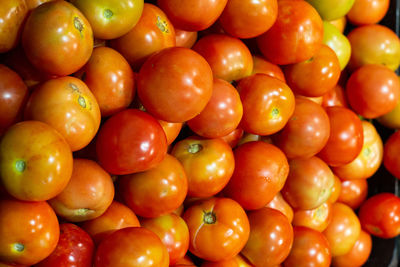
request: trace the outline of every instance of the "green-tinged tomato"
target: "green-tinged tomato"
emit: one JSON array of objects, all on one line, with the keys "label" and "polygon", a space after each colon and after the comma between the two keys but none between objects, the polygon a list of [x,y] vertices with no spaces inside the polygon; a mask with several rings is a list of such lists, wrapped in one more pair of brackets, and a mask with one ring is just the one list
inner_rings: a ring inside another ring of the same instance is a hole
[{"label": "green-tinged tomato", "polygon": [[305,0],[309,3],[317,10],[323,20],[334,20],[346,15],[349,12],[355,1],[356,0]]},{"label": "green-tinged tomato", "polygon": [[351,53],[351,46],[349,41],[346,36],[341,33],[335,26],[330,23],[324,20],[323,24],[324,30],[323,43],[327,45],[332,49],[334,50],[339,60],[341,71],[345,68],[349,61]]}]

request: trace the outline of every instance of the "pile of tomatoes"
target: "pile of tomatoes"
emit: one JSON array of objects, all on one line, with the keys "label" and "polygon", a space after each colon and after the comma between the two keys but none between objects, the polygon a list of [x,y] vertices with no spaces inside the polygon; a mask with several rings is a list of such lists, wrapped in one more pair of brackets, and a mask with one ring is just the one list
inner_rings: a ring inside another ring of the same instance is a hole
[{"label": "pile of tomatoes", "polygon": [[[379,24],[389,10],[390,0],[184,0],[145,1],[141,0],[2,0],[0,8],[0,266],[147,267],[186,266],[217,267],[361,266],[369,259],[373,244],[371,236],[380,239],[394,238],[400,234],[400,199],[393,191],[368,195],[368,179],[384,168],[394,182],[400,175],[400,126],[400,81],[395,72],[400,63],[400,41],[394,30]],[[380,128],[389,134],[383,137]]]}]

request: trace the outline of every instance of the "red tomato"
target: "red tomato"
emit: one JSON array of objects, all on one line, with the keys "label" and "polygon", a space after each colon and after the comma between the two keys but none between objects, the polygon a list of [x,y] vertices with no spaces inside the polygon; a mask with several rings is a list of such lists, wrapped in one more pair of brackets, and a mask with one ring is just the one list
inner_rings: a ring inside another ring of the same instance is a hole
[{"label": "red tomato", "polygon": [[225,34],[211,34],[203,37],[195,43],[193,49],[205,58],[211,67],[214,77],[225,80],[229,82],[243,78],[251,74],[253,66],[252,55],[247,47],[240,39],[229,36]]},{"label": "red tomato", "polygon": [[268,31],[257,38],[257,44],[264,56],[273,63],[283,65],[297,63],[313,57],[318,50],[322,43],[323,37],[323,25],[322,20],[319,14],[310,4],[305,1],[280,0],[278,3],[278,15],[276,21]]},{"label": "red tomato", "polygon": [[56,247],[59,237],[59,224],[56,215],[49,205],[45,202],[40,201],[34,202],[29,202],[6,199],[0,200],[0,261],[26,265],[33,265],[44,259],[52,253]]},{"label": "red tomato", "polygon": [[292,226],[286,217],[280,212],[276,210],[265,207],[263,208],[249,212],[248,216],[250,224],[250,234],[248,242],[242,251],[242,255],[249,260],[250,263],[256,266],[273,266],[282,263],[288,256],[293,244],[293,230]]},{"label": "red tomato", "polygon": [[64,1],[52,1],[43,4],[33,10],[26,21],[22,36],[22,42],[26,55],[35,67],[49,74],[61,76],[72,74],[83,66],[89,59],[93,49],[93,33],[90,24],[84,16],[78,9],[68,2]]},{"label": "red tomato", "polygon": [[339,197],[337,201],[345,204],[352,208],[354,210],[355,210],[360,207],[360,205],[364,202],[367,197],[368,191],[368,184],[366,180],[364,179],[354,179],[350,180],[342,180],[341,185],[341,192]]},{"label": "red tomato", "polygon": [[364,230],[373,235],[382,238],[393,238],[400,234],[400,198],[395,195],[391,193],[380,193],[373,196],[366,200],[361,206],[359,212],[359,216],[361,224]]},{"label": "red tomato", "polygon": [[187,31],[179,29],[175,29],[176,45],[176,46],[181,47],[191,48],[195,43],[197,41],[198,33],[195,31]]},{"label": "red tomato", "polygon": [[177,47],[165,49],[158,53],[152,55],[145,63],[140,70],[138,78],[138,95],[143,105],[149,113],[160,119],[170,122],[184,122],[194,117],[202,111],[210,99],[212,94],[213,82],[212,71],[206,60],[199,54],[187,48]]},{"label": "red tomato", "polygon": [[355,0],[355,1],[350,10],[346,15],[350,23],[354,25],[376,24],[382,20],[386,14],[389,8],[390,0]]},{"label": "red tomato", "polygon": [[278,79],[264,74],[254,74],[254,75],[241,79],[236,89],[240,92],[240,97],[243,104],[243,117],[240,123],[240,127],[246,132],[259,135],[271,135],[281,130],[286,124],[293,113],[295,108],[295,98],[293,92],[285,83]]},{"label": "red tomato", "polygon": [[332,203],[325,202],[317,208],[309,210],[295,210],[293,219],[292,224],[294,226],[302,226],[306,227],[322,232],[327,228],[332,219]]},{"label": "red tomato", "polygon": [[218,18],[220,16],[226,5],[228,0],[187,0],[183,2],[179,0],[158,0],[157,3],[160,8],[166,13],[168,17],[172,22],[174,26],[180,29],[191,31],[198,31],[203,30],[211,26]]},{"label": "red tomato", "polygon": [[21,115],[25,104],[28,97],[28,91],[27,87],[24,83],[19,75],[15,72],[6,66],[0,63],[0,137],[7,128],[21,119]]},{"label": "red tomato", "polygon": [[221,79],[214,79],[213,90],[211,98],[204,109],[195,117],[187,122],[187,124],[193,132],[201,136],[209,138],[217,138],[225,136],[237,128],[242,118],[243,112],[243,106],[238,91],[229,83]]},{"label": "red tomato", "polygon": [[188,227],[183,219],[179,216],[171,213],[166,215],[155,218],[149,219],[145,219],[141,220],[141,225],[157,234],[163,243],[166,247],[169,253],[170,265],[172,265],[176,263],[185,256],[189,246],[189,232]]},{"label": "red tomato", "polygon": [[293,230],[293,245],[289,255],[285,260],[283,264],[285,267],[289,267],[293,266],[298,267],[306,267],[310,266],[319,267],[329,267],[331,262],[331,258],[330,246],[327,240],[323,234],[315,230],[305,227],[300,226],[296,226]]},{"label": "red tomato", "polygon": [[289,159],[296,158],[307,158],[316,155],[324,147],[328,140],[330,132],[329,118],[323,108],[319,105],[307,99],[297,97],[295,100],[295,109],[293,114],[283,129],[273,137],[274,142],[286,155]]},{"label": "red tomato", "polygon": [[244,132],[243,129],[239,128],[237,128],[230,133],[220,138],[222,139],[226,142],[233,148],[237,146],[238,144],[238,143],[242,137]]},{"label": "red tomato", "polygon": [[171,266],[176,267],[199,267],[195,265],[194,264],[190,258],[189,256],[185,255],[185,257],[181,259],[174,265]]},{"label": "red tomato", "polygon": [[93,50],[91,57],[84,67],[80,70],[81,78],[86,84],[95,97],[99,105],[100,110],[103,117],[112,115],[128,107],[131,103],[135,95],[135,85],[134,74],[130,66],[124,57],[116,51],[111,48],[105,47],[98,47]]},{"label": "red tomato", "polygon": [[203,139],[195,137],[189,137],[176,143],[171,152],[182,164],[188,179],[188,196],[195,197],[210,197],[220,192],[226,185],[232,176],[235,166],[234,156],[231,148],[226,142],[220,139]]},{"label": "red tomato", "polygon": [[395,72],[382,65],[374,64],[367,64],[354,71],[347,82],[346,87],[347,98],[352,109],[363,117],[372,119],[383,115],[389,112],[395,108],[399,101],[400,95],[400,82]]},{"label": "red tomato", "polygon": [[293,219],[294,213],[292,208],[286,201],[283,197],[281,193],[279,191],[271,201],[267,203],[266,207],[267,207],[278,210],[279,211],[283,213],[288,219],[290,223],[294,220]]},{"label": "red tomato", "polygon": [[252,74],[261,73],[263,73],[276,78],[284,82],[286,82],[284,74],[281,68],[277,65],[266,60],[262,57],[257,55],[253,55],[253,69]]},{"label": "red tomato", "polygon": [[110,41],[112,47],[119,51],[132,66],[135,70],[139,70],[147,58],[152,54],[166,48],[175,46],[176,40],[174,28],[164,12],[156,6],[148,3],[145,3],[143,7],[143,12],[137,24],[130,30],[119,38]]},{"label": "red tomato", "polygon": [[38,201],[47,200],[59,194],[67,185],[71,177],[73,163],[72,154],[68,144],[62,136],[52,127],[44,123],[37,121],[24,121],[13,125],[9,128],[0,141],[0,175],[1,181],[8,193],[18,199],[29,201]]},{"label": "red tomato", "polygon": [[252,38],[260,35],[269,30],[276,20],[278,13],[278,7],[277,0],[263,0],[259,1],[245,0],[229,0],[219,19],[219,21],[223,29],[229,34],[238,38]]},{"label": "red tomato", "polygon": [[323,95],[322,103],[321,104],[324,108],[332,106],[340,106],[348,108],[348,104],[345,91],[344,90],[343,86],[337,84],[334,88],[330,90]]},{"label": "red tomato", "polygon": [[397,131],[392,134],[386,142],[384,146],[384,151],[383,162],[386,169],[393,175],[397,178],[400,179],[400,158],[398,153],[400,148],[400,132]]},{"label": "red tomato", "polygon": [[94,245],[93,241],[89,235],[83,230],[75,224],[68,223],[60,224],[60,236],[57,245],[55,249],[47,258],[35,265],[35,267],[52,267],[56,266],[61,267],[87,267],[92,266],[93,257],[94,249]]},{"label": "red tomato", "polygon": [[67,76],[46,81],[37,87],[30,96],[25,109],[24,119],[29,120],[36,120],[44,122],[54,127],[57,131],[61,133],[69,144],[73,152],[86,147],[94,137],[99,129],[101,116],[99,106],[95,97],[84,82],[74,77]]},{"label": "red tomato", "polygon": [[173,142],[178,136],[182,128],[183,123],[175,123],[158,120],[165,133],[167,140],[167,144],[169,145],[173,143]]},{"label": "red tomato", "polygon": [[101,242],[97,248],[95,255],[94,267],[107,267],[111,266],[116,267],[169,267],[169,256],[166,248],[156,234],[146,228],[140,227],[128,227],[116,231]]},{"label": "red tomato", "polygon": [[166,155],[167,147],[165,134],[159,123],[150,115],[142,111],[133,109],[127,109],[114,115],[104,123],[100,129],[97,137],[96,146],[97,155],[100,163],[103,168],[110,173],[119,175],[126,174],[148,170],[161,162]]},{"label": "red tomato", "polygon": [[358,156],[361,151],[363,144],[363,129],[361,121],[354,112],[347,108],[334,106],[326,108],[330,123],[330,133],[328,141],[321,151],[317,155],[329,165],[335,167],[350,163]]},{"label": "red tomato", "polygon": [[239,202],[244,209],[251,210],[258,209],[264,206],[273,199],[276,194],[282,189],[289,173],[289,165],[283,152],[275,146],[261,141],[254,141],[243,144],[234,150],[235,164],[235,169],[232,176],[224,190],[225,195]]}]

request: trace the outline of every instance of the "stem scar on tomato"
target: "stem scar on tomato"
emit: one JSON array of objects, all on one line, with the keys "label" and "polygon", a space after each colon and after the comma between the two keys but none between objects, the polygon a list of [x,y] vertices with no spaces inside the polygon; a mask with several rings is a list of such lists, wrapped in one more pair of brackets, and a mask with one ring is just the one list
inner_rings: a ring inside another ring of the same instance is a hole
[{"label": "stem scar on tomato", "polygon": [[12,250],[15,252],[23,252],[25,250],[25,246],[21,243],[17,242],[17,243],[12,244]]},{"label": "stem scar on tomato", "polygon": [[15,168],[18,172],[23,173],[26,168],[26,161],[21,159],[19,161],[18,159],[15,163]]},{"label": "stem scar on tomato", "polygon": [[191,144],[190,146],[189,144],[188,151],[188,152],[193,154],[197,153],[203,149],[203,146],[200,144]]},{"label": "stem scar on tomato", "polygon": [[279,109],[275,107],[276,108],[273,108],[270,114],[271,117],[274,118],[278,117],[280,113]]},{"label": "stem scar on tomato", "polygon": [[217,220],[215,213],[214,213],[211,211],[203,211],[203,222],[206,224],[214,224]]},{"label": "stem scar on tomato", "polygon": [[109,9],[105,9],[103,12],[103,16],[107,19],[109,19],[113,16],[113,12]]},{"label": "stem scar on tomato", "polygon": [[86,108],[86,102],[84,98],[85,97],[80,96],[78,97],[78,101],[79,105],[83,108]]}]

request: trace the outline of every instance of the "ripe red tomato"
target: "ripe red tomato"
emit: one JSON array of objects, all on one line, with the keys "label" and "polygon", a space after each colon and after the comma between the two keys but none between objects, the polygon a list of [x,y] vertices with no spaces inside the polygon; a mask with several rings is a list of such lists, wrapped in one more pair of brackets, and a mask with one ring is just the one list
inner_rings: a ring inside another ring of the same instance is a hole
[{"label": "ripe red tomato", "polygon": [[169,267],[169,257],[167,249],[156,234],[146,228],[140,227],[128,227],[116,231],[102,241],[97,248],[94,261],[94,267],[107,267],[111,266],[116,267]]},{"label": "ripe red tomato", "polygon": [[342,180],[341,185],[341,191],[339,197],[337,201],[345,204],[352,208],[354,210],[355,210],[360,207],[360,205],[364,202],[367,197],[368,191],[368,185],[367,180],[363,179],[353,179],[349,180]]},{"label": "ripe red tomato", "polygon": [[56,247],[54,251],[46,258],[42,261],[35,265],[35,267],[52,267],[56,266],[61,267],[87,267],[92,266],[94,249],[94,245],[93,241],[89,235],[83,230],[75,224],[68,223],[60,224],[60,234],[58,242]]},{"label": "ripe red tomato", "polygon": [[42,201],[30,202],[7,199],[2,199],[0,202],[0,261],[25,265],[33,265],[44,259],[52,253],[56,247],[60,235],[59,228],[59,224],[56,215],[52,209],[47,203]]},{"label": "ripe red tomato", "polygon": [[279,191],[271,201],[267,203],[266,207],[267,207],[278,210],[279,211],[283,213],[288,219],[290,223],[292,223],[294,214],[292,207],[289,205],[283,197],[281,193]]},{"label": "ripe red tomato", "polygon": [[232,176],[235,166],[234,156],[231,148],[226,142],[220,139],[205,139],[194,137],[188,137],[175,144],[171,152],[171,154],[179,160],[182,164],[188,179],[188,196],[193,197],[210,197],[220,192],[226,185]]},{"label": "ripe red tomato", "polygon": [[327,228],[332,219],[332,203],[325,202],[317,208],[309,210],[301,210],[299,209],[294,211],[294,215],[292,223],[293,226],[302,226],[306,227],[322,232]]},{"label": "ripe red tomato", "polygon": [[176,46],[181,47],[191,48],[195,43],[197,41],[198,33],[195,31],[187,31],[179,29],[175,29],[176,45]]},{"label": "ripe red tomato", "polygon": [[212,70],[206,60],[199,54],[187,48],[177,47],[167,48],[151,56],[144,64],[140,70],[138,78],[138,95],[143,105],[149,113],[160,119],[170,122],[184,122],[194,117],[202,111],[210,99],[212,94],[213,82]]},{"label": "ripe red tomato", "polygon": [[195,203],[184,212],[183,218],[186,222],[189,229],[190,240],[189,247],[189,251],[195,255],[205,260],[212,261],[220,261],[232,258],[240,252],[248,240],[250,230],[249,221],[245,212],[241,206],[234,200],[227,198],[211,198],[211,199],[200,201]]},{"label": "ripe red tomato", "polygon": [[359,216],[362,227],[370,234],[382,238],[393,238],[400,234],[400,198],[395,195],[391,193],[380,193],[371,197],[364,202],[361,206],[359,212]]},{"label": "ripe red tomato", "polygon": [[348,108],[348,104],[346,96],[346,94],[342,85],[338,84],[335,87],[323,95],[323,97],[321,105],[325,108],[331,106],[340,106]]},{"label": "ripe red tomato", "polygon": [[167,145],[171,145],[175,140],[178,136],[182,128],[183,124],[181,123],[177,123],[167,122],[162,120],[158,120],[165,133],[167,140]]},{"label": "ripe red tomato", "polygon": [[257,38],[257,44],[263,55],[270,61],[276,64],[283,65],[297,63],[308,59],[315,55],[322,43],[323,37],[323,25],[322,20],[319,14],[310,4],[305,1],[280,0],[278,3],[278,15],[276,21],[268,31]]},{"label": "ripe red tomato", "polygon": [[397,178],[400,179],[400,157],[398,156],[398,152],[400,148],[400,132],[397,131],[392,134],[386,142],[384,146],[384,151],[383,162],[386,169],[393,175]]},{"label": "ripe red tomato", "polygon": [[265,74],[254,74],[254,75],[241,79],[236,89],[240,92],[240,97],[243,104],[243,117],[240,123],[240,127],[246,132],[259,135],[271,135],[281,130],[286,124],[293,113],[295,108],[295,98],[293,92],[283,81]]},{"label": "ripe red tomato", "polygon": [[93,49],[93,34],[91,26],[83,14],[75,7],[71,3],[64,1],[52,1],[43,4],[33,10],[30,14],[25,24],[22,36],[22,45],[27,56],[35,67],[49,74],[61,76],[72,74],[83,66],[89,59]]},{"label": "ripe red tomato", "polygon": [[276,64],[270,62],[266,60],[262,57],[257,55],[253,55],[253,69],[252,74],[261,73],[263,73],[276,78],[284,82],[286,82],[284,74],[281,68]]},{"label": "ripe red tomato", "polygon": [[234,152],[235,164],[235,169],[233,174],[223,192],[227,196],[237,201],[244,209],[251,210],[258,209],[264,206],[273,199],[276,194],[282,189],[289,173],[289,165],[283,152],[275,146],[261,141],[252,141],[239,146]]},{"label": "ripe red tomato", "polygon": [[160,163],[166,155],[167,147],[165,134],[159,123],[150,115],[142,111],[134,109],[127,109],[112,116],[102,125],[97,136],[96,145],[97,156],[101,165],[107,172],[120,175],[143,171],[150,169]]},{"label": "ripe red tomato", "polygon": [[66,187],[71,177],[73,164],[72,153],[68,144],[62,136],[52,127],[44,123],[37,121],[25,121],[12,125],[6,132],[0,142],[0,173],[1,181],[8,193],[18,199],[29,201],[38,201],[47,200],[56,196]]},{"label": "ripe red tomato", "polygon": [[248,242],[241,252],[244,257],[248,259],[250,263],[256,266],[274,266],[283,262],[288,256],[293,244],[293,230],[292,226],[286,217],[280,212],[276,210],[265,207],[260,209],[248,212],[248,216],[250,224],[250,234]]},{"label": "ripe red tomato", "polygon": [[347,18],[351,24],[356,25],[375,24],[381,21],[386,14],[389,8],[390,0],[356,0],[347,14],[346,13]]}]

